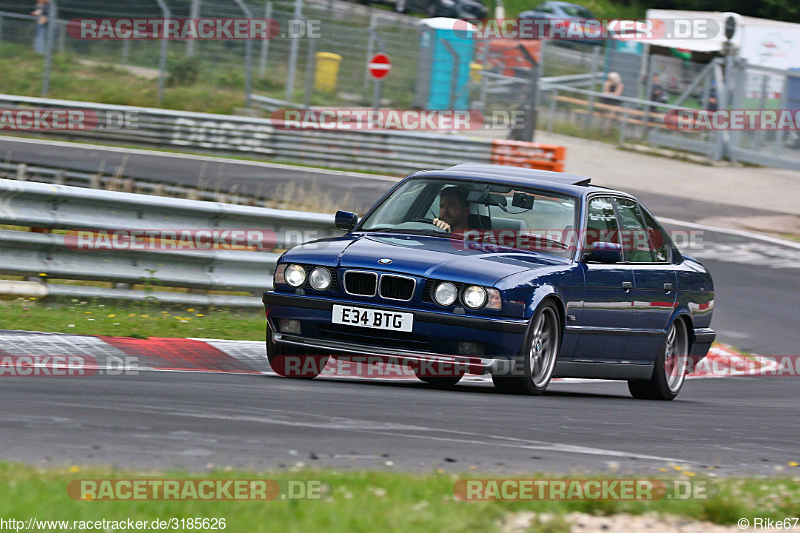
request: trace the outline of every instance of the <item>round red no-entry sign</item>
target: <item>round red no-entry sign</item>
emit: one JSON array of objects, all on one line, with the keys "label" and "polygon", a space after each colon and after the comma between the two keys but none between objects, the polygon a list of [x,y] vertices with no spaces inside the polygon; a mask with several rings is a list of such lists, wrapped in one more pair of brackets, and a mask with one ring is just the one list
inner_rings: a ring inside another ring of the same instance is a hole
[{"label": "round red no-entry sign", "polygon": [[369,72],[374,79],[383,79],[388,75],[391,69],[391,63],[387,55],[380,53],[372,57],[368,65]]}]

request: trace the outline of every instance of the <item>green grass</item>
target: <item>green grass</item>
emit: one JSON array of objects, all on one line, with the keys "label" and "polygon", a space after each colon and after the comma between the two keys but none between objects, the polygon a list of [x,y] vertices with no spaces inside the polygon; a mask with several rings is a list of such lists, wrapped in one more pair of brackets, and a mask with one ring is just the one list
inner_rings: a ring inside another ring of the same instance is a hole
[{"label": "green grass", "polygon": [[131,337],[197,337],[242,340],[265,340],[265,320],[262,312],[255,310],[206,309],[183,306],[167,306],[163,304],[111,305],[85,300],[73,299],[69,304],[42,303],[31,300],[0,301],[0,328],[4,329]]},{"label": "green grass", "polygon": [[[103,468],[72,466],[44,469],[14,464],[0,464],[0,482],[4,487],[4,497],[0,502],[0,517],[24,520],[33,517],[42,520],[145,520],[179,518],[224,518],[228,531],[274,531],[278,525],[285,531],[499,531],[512,513],[524,511],[549,512],[559,516],[574,511],[603,515],[625,512],[633,514],[648,512],[683,516],[723,524],[734,524],[740,517],[781,519],[795,514],[800,501],[800,477],[787,477],[768,479],[706,479],[719,487],[719,492],[708,499],[637,501],[483,501],[467,502],[454,499],[453,487],[456,480],[490,476],[465,473],[449,474],[440,471],[424,474],[397,473],[389,465],[383,471],[348,471],[294,467],[264,472],[233,471],[223,467],[200,474],[181,471],[157,471],[135,472]],[[69,481],[85,479],[133,479],[137,478],[160,479],[267,479],[285,483],[292,481],[312,481],[321,483],[322,500],[223,501],[75,501],[68,494],[66,488]],[[514,479],[567,478],[562,476],[519,474]],[[550,527],[563,532],[565,524],[558,519]],[[632,479],[637,476],[579,476]],[[660,478],[668,481],[677,478],[664,473]],[[687,480],[682,471],[677,477]]]}]

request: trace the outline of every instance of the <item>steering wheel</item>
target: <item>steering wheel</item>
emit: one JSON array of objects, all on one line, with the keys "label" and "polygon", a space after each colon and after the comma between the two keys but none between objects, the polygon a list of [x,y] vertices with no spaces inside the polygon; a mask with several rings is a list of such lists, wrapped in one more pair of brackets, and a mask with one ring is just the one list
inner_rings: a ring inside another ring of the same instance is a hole
[{"label": "steering wheel", "polygon": [[406,222],[417,223],[423,223],[427,224],[432,225],[435,229],[444,233],[448,233],[447,232],[435,224],[434,223],[432,219],[426,218],[419,218],[411,220]]}]

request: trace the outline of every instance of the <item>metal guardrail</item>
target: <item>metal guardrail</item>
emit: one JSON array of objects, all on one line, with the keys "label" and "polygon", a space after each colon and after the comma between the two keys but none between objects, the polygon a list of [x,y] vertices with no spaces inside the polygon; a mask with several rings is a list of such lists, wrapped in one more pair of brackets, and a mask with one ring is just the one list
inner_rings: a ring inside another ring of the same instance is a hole
[{"label": "metal guardrail", "polygon": [[441,168],[461,163],[487,163],[491,161],[492,141],[445,134],[388,130],[374,131],[330,131],[315,129],[277,129],[270,120],[250,117],[220,115],[50,99],[0,94],[0,106],[7,109],[22,108],[71,109],[91,110],[99,114],[119,116],[126,113],[136,117],[134,127],[118,129],[39,131],[48,135],[70,138],[96,139],[111,142],[176,149],[189,149],[260,157],[281,161],[328,167],[379,171],[404,174],[423,168]]},{"label": "metal guardrail", "polygon": [[[233,205],[214,202],[188,200],[13,180],[0,179],[0,224],[30,228],[60,230],[255,230],[275,237],[272,251],[253,251],[237,249],[187,250],[106,249],[78,250],[64,234],[0,229],[0,273],[32,277],[42,274],[55,279],[103,281],[126,285],[153,282],[157,286],[256,293],[271,288],[271,272],[279,255],[278,250],[288,248],[308,236],[321,238],[341,234],[333,227],[333,215]],[[146,292],[118,288],[81,287],[47,284],[48,294],[138,300],[148,297]],[[178,303],[260,306],[259,298],[162,292],[151,294],[159,300]]]},{"label": "metal guardrail", "polygon": [[185,198],[193,200],[203,200],[242,205],[266,206],[267,201],[259,195],[254,196],[232,192],[225,192],[209,188],[200,188],[187,185],[178,185],[128,177],[121,173],[119,168],[102,169],[95,172],[57,167],[53,167],[10,161],[0,162],[0,179],[4,178],[53,184],[147,194],[161,196]]}]

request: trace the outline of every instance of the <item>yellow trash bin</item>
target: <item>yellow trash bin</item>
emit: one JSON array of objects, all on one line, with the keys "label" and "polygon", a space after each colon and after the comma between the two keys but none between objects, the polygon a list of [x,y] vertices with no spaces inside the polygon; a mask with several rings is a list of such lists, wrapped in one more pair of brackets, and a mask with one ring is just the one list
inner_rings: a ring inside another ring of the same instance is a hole
[{"label": "yellow trash bin", "polygon": [[339,68],[342,56],[338,54],[325,52],[316,52],[316,66],[314,87],[315,91],[326,92],[331,92],[335,90],[337,82]]}]

